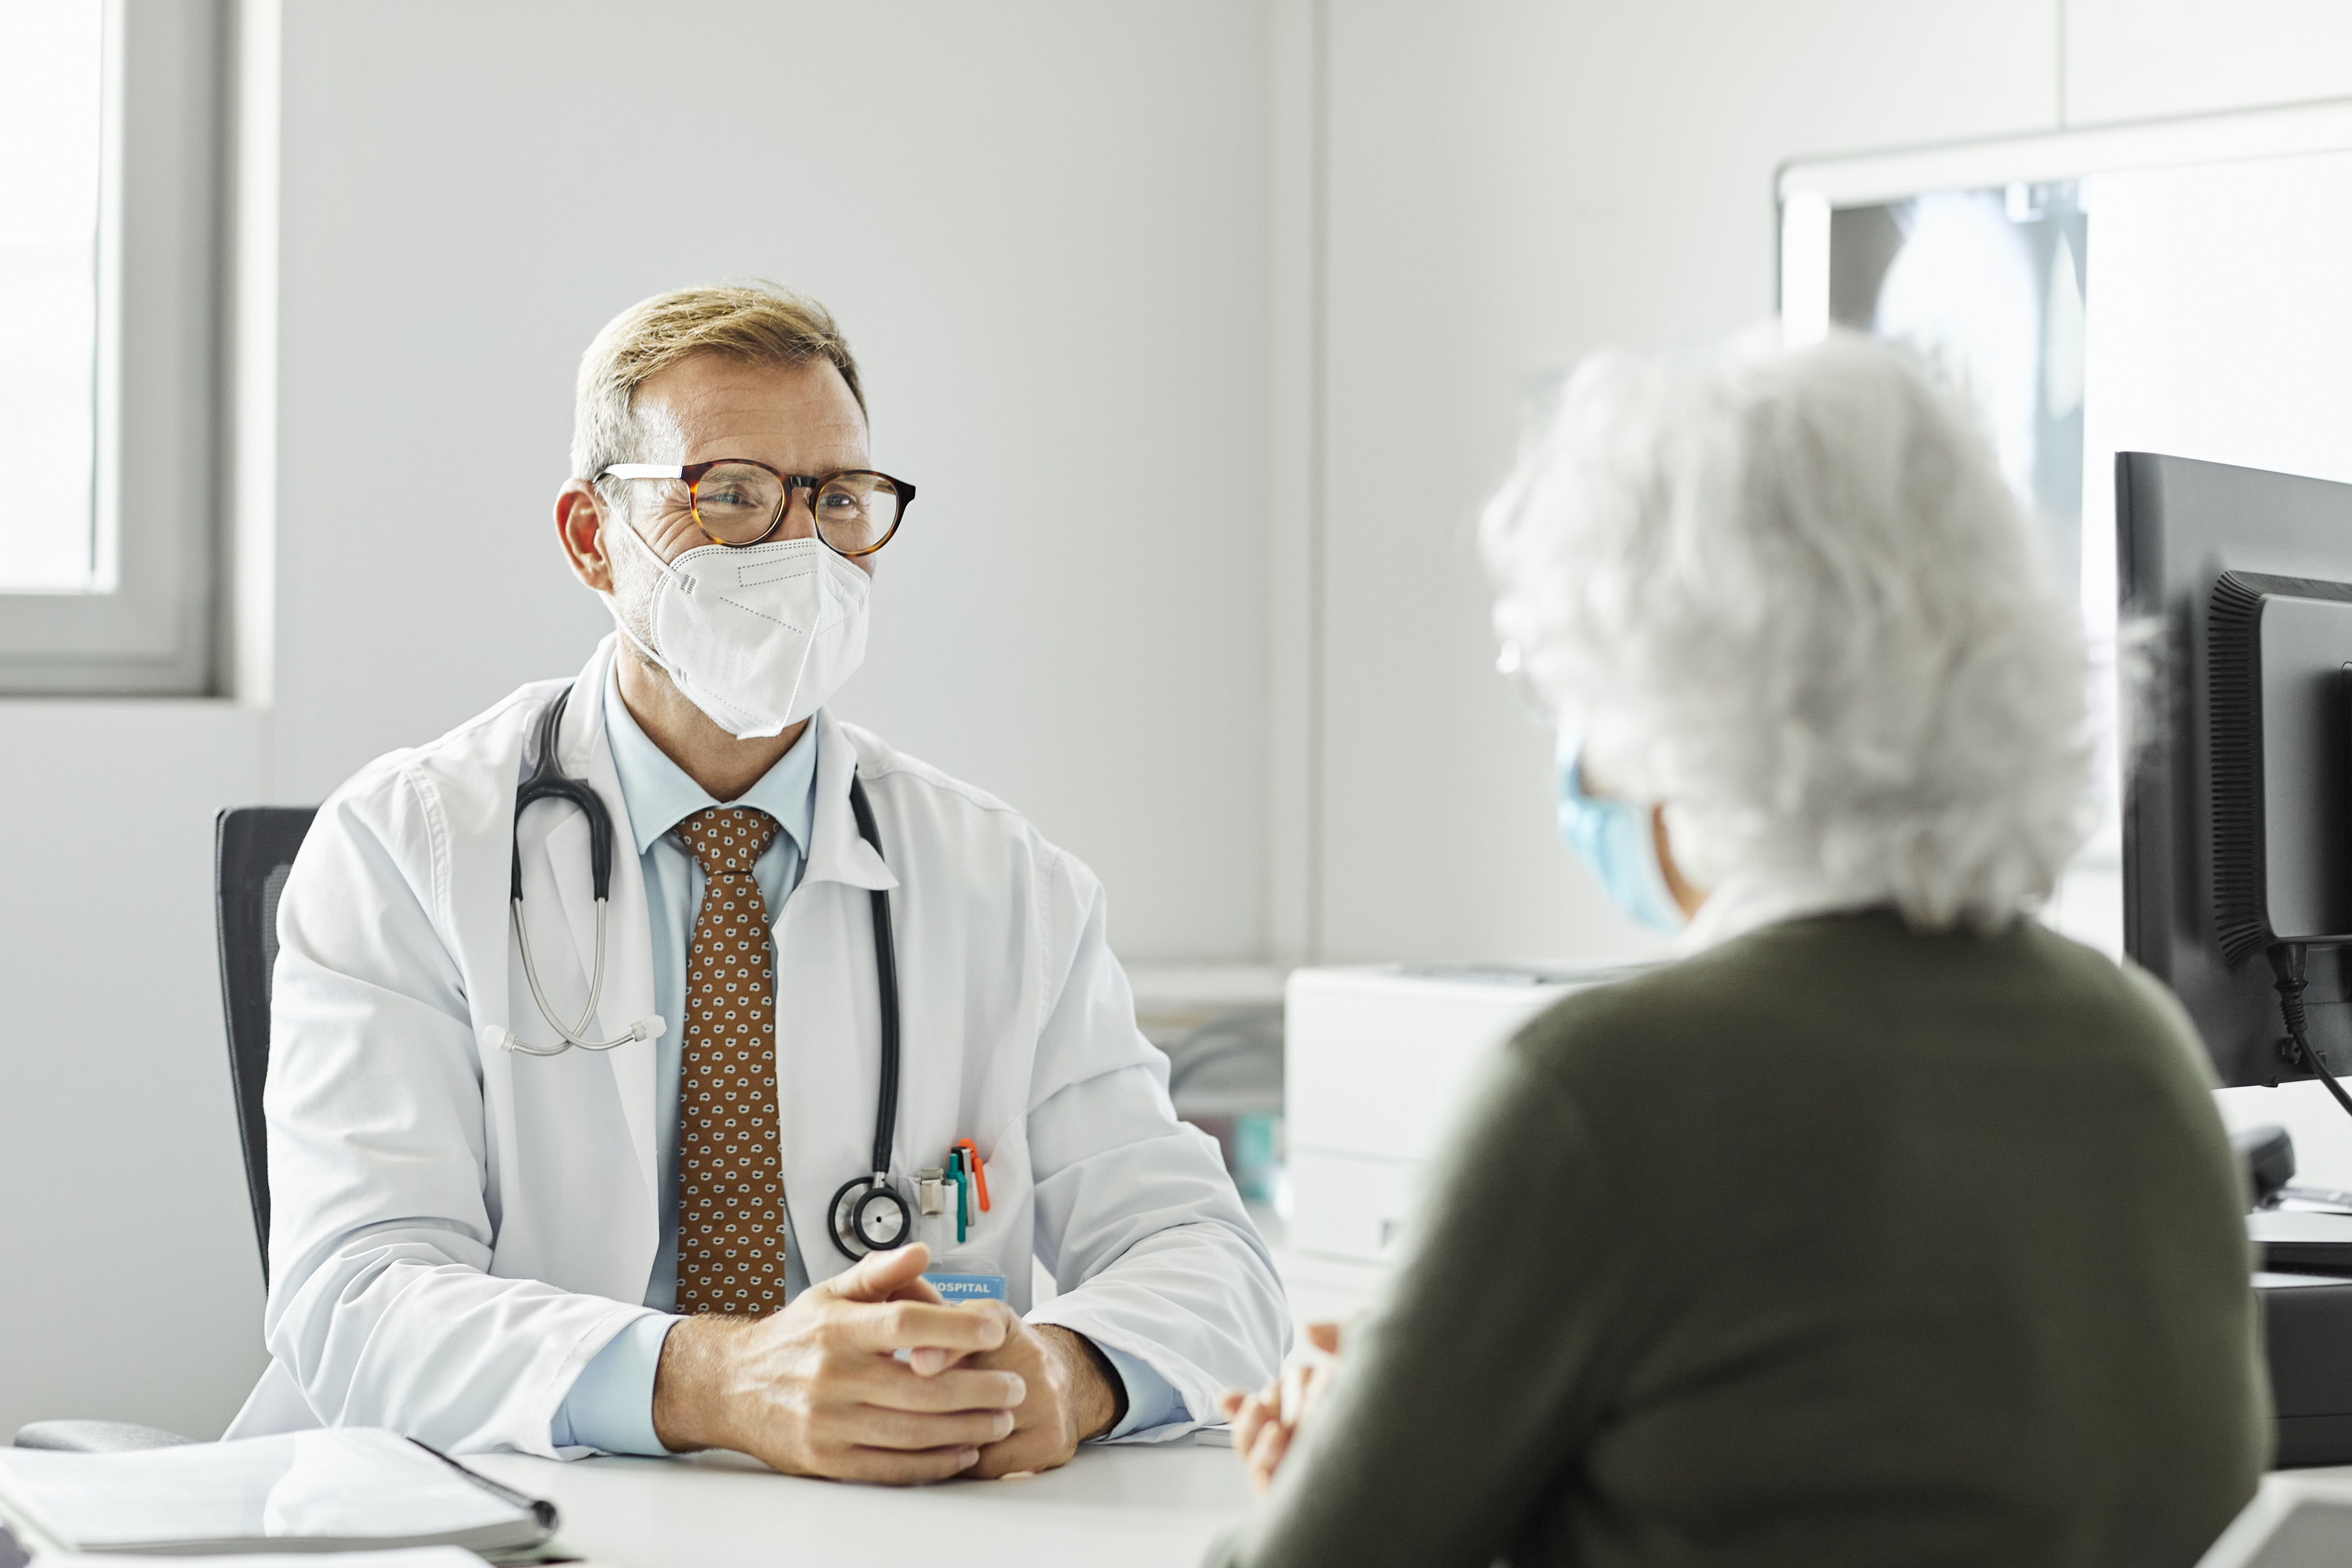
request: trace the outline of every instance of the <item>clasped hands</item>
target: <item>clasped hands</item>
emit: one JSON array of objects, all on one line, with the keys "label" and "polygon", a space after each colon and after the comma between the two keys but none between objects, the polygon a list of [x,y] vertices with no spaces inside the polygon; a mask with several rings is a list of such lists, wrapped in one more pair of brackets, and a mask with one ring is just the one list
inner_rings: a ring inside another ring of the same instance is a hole
[{"label": "clasped hands", "polygon": [[1067,1463],[1079,1442],[1112,1427],[1121,1412],[1118,1377],[1087,1339],[1060,1326],[1032,1327],[1001,1300],[950,1305],[920,1276],[929,1260],[925,1246],[872,1254],[841,1275],[805,1289],[781,1312],[763,1320],[699,1315],[678,1321],[665,1339],[656,1380],[653,1414],[656,1436],[673,1451],[719,1447],[749,1454],[783,1473],[898,1484],[940,1480],[959,1475],[993,1479]]}]

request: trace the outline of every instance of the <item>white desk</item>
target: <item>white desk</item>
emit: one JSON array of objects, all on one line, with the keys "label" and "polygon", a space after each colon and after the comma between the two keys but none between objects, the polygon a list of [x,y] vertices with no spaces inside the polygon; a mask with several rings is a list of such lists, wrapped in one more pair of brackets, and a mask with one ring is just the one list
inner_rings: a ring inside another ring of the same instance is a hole
[{"label": "white desk", "polygon": [[1211,1542],[1245,1511],[1253,1495],[1232,1451],[1181,1444],[1087,1447],[1065,1468],[1019,1481],[958,1481],[903,1490],[781,1477],[740,1456],[718,1454],[673,1460],[598,1458],[568,1464],[513,1455],[470,1455],[465,1462],[506,1485],[555,1502],[562,1516],[556,1543],[604,1568],[702,1568],[711,1564],[856,1563],[861,1567],[1057,1568],[1061,1565],[1195,1568]]}]

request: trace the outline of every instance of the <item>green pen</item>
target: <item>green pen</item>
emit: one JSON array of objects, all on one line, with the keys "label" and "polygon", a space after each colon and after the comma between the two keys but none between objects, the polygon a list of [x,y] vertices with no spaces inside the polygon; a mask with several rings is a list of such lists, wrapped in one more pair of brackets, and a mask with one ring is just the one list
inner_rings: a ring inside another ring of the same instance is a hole
[{"label": "green pen", "polygon": [[967,1240],[967,1226],[968,1190],[960,1151],[948,1165],[947,1175],[954,1184],[957,1189],[956,1210],[957,1240],[960,1246]]}]

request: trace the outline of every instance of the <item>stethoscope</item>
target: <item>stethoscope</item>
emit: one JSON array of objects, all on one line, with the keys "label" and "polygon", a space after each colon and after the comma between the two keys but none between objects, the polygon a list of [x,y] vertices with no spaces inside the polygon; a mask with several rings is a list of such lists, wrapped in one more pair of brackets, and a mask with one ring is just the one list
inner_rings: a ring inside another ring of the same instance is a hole
[{"label": "stethoscope", "polygon": [[[539,725],[537,763],[517,790],[510,891],[511,912],[526,978],[541,1015],[562,1039],[551,1047],[530,1045],[509,1029],[485,1027],[485,1039],[499,1049],[551,1058],[572,1047],[601,1052],[664,1034],[667,1024],[657,1016],[642,1018],[615,1038],[598,1040],[583,1034],[595,1014],[605,974],[607,915],[614,844],[612,818],[601,795],[587,781],[561,773],[556,741],[572,690],[569,687],[549,706]],[[577,1023],[568,1026],[549,1004],[538,976],[524,914],[519,824],[525,809],[541,800],[569,801],[582,811],[589,826],[592,882],[596,914],[593,962],[588,1001]],[[880,1080],[871,1173],[853,1178],[835,1193],[827,1210],[834,1244],[851,1259],[904,1246],[913,1235],[912,1215],[905,1199],[888,1184],[899,1080],[899,1010],[894,938],[887,889],[870,890],[877,967],[881,1042]],[[848,798],[861,837],[882,856],[878,832],[861,781],[853,770]]]}]

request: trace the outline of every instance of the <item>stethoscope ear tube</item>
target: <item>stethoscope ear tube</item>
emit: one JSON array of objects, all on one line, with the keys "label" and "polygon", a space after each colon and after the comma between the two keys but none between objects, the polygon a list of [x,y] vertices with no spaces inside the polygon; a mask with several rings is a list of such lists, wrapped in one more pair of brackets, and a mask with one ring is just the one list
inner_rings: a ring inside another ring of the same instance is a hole
[{"label": "stethoscope ear tube", "polygon": [[510,899],[519,904],[523,896],[520,854],[520,821],[528,806],[545,798],[570,801],[584,814],[589,825],[593,897],[601,905],[609,899],[613,872],[614,837],[610,815],[601,795],[585,780],[562,774],[558,753],[560,729],[572,690],[568,687],[546,710],[540,726],[538,761],[518,790],[515,810],[517,828],[513,845]]},{"label": "stethoscope ear tube", "polygon": [[[873,1163],[874,1180],[878,1184],[886,1179],[892,1157],[899,1078],[899,994],[891,914],[887,889],[870,890],[880,1016],[881,1066]],[[853,773],[848,795],[861,837],[884,858],[877,825],[860,779]]]},{"label": "stethoscope ear tube", "polygon": [[[893,929],[887,889],[870,890],[880,1017],[881,1066],[871,1175],[853,1180],[837,1192],[829,1210],[830,1229],[838,1250],[854,1260],[872,1251],[894,1249],[912,1238],[914,1226],[904,1199],[887,1186],[898,1109],[900,1059],[899,995]],[[850,805],[861,837],[887,861],[861,779],[853,771],[849,792]],[[879,1211],[886,1206],[896,1217],[894,1227]]]},{"label": "stethoscope ear tube", "polygon": [[[639,1020],[617,1038],[596,1040],[583,1033],[595,1016],[605,975],[606,929],[614,852],[614,833],[610,815],[601,796],[588,782],[562,773],[558,754],[561,725],[572,690],[568,686],[543,713],[539,729],[539,755],[532,771],[517,790],[511,858],[510,908],[526,979],[542,1017],[563,1042],[548,1047],[530,1045],[509,1029],[485,1028],[482,1037],[495,1048],[540,1057],[556,1056],[572,1047],[600,1052],[635,1041],[656,1038],[666,1031],[666,1021],[656,1016]],[[520,825],[523,811],[543,798],[565,800],[581,808],[588,822],[596,921],[590,993],[578,1023],[567,1026],[548,1003],[538,974],[525,917],[520,849]]]}]

